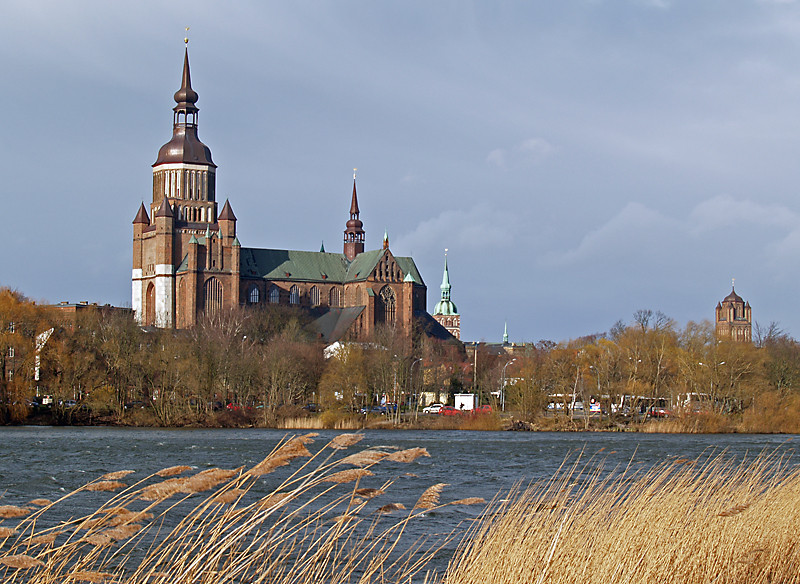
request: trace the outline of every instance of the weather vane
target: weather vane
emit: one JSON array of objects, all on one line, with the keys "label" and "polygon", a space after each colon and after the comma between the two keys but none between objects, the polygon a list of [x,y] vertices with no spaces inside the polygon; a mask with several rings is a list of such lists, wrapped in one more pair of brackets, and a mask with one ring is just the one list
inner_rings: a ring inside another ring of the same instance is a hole
[{"label": "weather vane", "polygon": [[353,179],[355,180],[356,178],[357,168],[354,168],[353,171]]},{"label": "weather vane", "polygon": [[186,28],[185,26],[186,35],[184,39],[185,44],[188,45],[189,40],[188,35],[190,28],[188,25]]}]

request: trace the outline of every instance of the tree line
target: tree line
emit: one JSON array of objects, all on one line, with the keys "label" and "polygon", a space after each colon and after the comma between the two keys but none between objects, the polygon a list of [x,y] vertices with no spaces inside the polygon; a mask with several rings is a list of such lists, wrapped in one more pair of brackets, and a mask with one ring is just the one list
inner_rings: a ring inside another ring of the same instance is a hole
[{"label": "tree line", "polygon": [[[733,343],[717,339],[712,322],[690,322],[682,328],[661,312],[638,310],[629,322],[618,321],[608,332],[560,342],[542,341],[511,347],[481,343],[469,346],[435,340],[418,331],[409,340],[390,327],[379,329],[369,343],[343,343],[331,351],[308,330],[309,316],[297,308],[274,306],[247,307],[202,320],[194,329],[177,331],[138,327],[129,313],[89,306],[70,314],[31,301],[16,291],[0,287],[0,422],[17,423],[29,419],[47,395],[56,422],[85,421],[86,415],[120,421],[145,412],[158,425],[206,424],[222,414],[241,416],[256,424],[270,425],[283,416],[310,415],[319,410],[345,415],[386,400],[414,409],[439,396],[465,392],[477,393],[481,401],[529,422],[547,415],[570,415],[573,402],[598,402],[609,417],[622,416],[625,398],[665,398],[674,409],[682,394],[706,395],[709,407],[720,415],[763,420],[762,426],[789,427],[800,417],[800,344],[774,324],[754,327],[754,343]],[[42,345],[42,332],[53,331]]]}]

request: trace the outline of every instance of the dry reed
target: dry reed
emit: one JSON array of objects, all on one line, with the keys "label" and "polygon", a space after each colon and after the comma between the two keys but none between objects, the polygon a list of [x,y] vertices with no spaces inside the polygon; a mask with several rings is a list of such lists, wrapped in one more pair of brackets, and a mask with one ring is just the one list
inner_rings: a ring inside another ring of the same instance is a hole
[{"label": "dry reed", "polygon": [[83,488],[88,491],[115,491],[121,488],[128,486],[118,481],[108,480],[102,480],[97,482],[86,484]]},{"label": "dry reed", "polygon": [[757,582],[800,583],[800,536],[796,527],[800,521],[800,471],[768,456],[736,465],[721,456],[692,465],[676,462],[636,472],[634,465],[615,473],[605,473],[595,467],[566,466],[550,480],[513,495],[508,502],[495,504],[451,562],[444,584],[479,582],[490,584],[523,583],[548,584],[618,582],[680,584],[741,584]]},{"label": "dry reed", "polygon": [[11,505],[0,505],[0,519],[19,518],[27,515],[32,511],[28,508]]},{"label": "dry reed", "polygon": [[158,476],[163,478],[170,477],[181,474],[186,471],[191,470],[192,466],[178,465],[165,468],[155,473]]},{"label": "dry reed", "polygon": [[426,489],[415,504],[414,509],[423,509],[427,510],[432,509],[438,505],[441,492],[444,487],[449,485],[446,483],[437,483]]}]

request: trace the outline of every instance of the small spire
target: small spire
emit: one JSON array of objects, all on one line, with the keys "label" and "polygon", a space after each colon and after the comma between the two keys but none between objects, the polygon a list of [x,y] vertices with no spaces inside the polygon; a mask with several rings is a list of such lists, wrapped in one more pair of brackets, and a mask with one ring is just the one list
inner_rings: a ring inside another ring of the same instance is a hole
[{"label": "small spire", "polygon": [[506,321],[504,326],[503,343],[505,345],[509,343],[509,338],[507,325],[507,321]]},{"label": "small spire", "polygon": [[384,251],[389,249],[389,245],[388,230],[385,230],[384,236],[383,239],[383,247]]},{"label": "small spire", "polygon": [[357,219],[360,213],[358,205],[357,196],[355,175],[354,171],[354,181],[352,194],[351,205],[350,211],[351,219]]},{"label": "small spire", "polygon": [[174,99],[177,104],[175,109],[185,110],[194,113],[199,110],[195,105],[199,98],[198,94],[191,88],[191,77],[188,56],[188,45],[185,52],[182,76],[181,88],[174,94]]},{"label": "small spire", "polygon": [[449,274],[447,258],[447,254],[448,250],[445,248],[445,257],[443,277],[442,283],[440,287],[442,292],[442,300],[449,300],[451,286],[449,278]]},{"label": "small spire", "polygon": [[145,224],[149,226],[150,220],[145,207],[143,203],[142,203],[132,224]]},{"label": "small spire", "polygon": [[735,290],[735,278],[732,278],[732,290]]},{"label": "small spire", "polygon": [[160,217],[173,218],[174,216],[171,206],[165,194],[164,196],[161,205],[154,215],[156,218]]},{"label": "small spire", "polygon": [[233,212],[228,200],[227,199],[220,214],[218,217],[218,220],[224,220],[237,221],[236,217]]},{"label": "small spire", "polygon": [[322,240],[320,249],[320,253],[325,253],[324,242],[324,240]]}]

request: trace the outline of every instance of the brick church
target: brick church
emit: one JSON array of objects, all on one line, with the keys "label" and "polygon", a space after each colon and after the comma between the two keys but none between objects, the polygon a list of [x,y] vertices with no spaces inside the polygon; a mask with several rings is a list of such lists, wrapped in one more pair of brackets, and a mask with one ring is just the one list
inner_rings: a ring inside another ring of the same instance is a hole
[{"label": "brick church", "polygon": [[[343,253],[336,253],[242,247],[237,236],[236,217],[227,199],[219,211],[215,188],[216,169],[210,149],[198,139],[198,94],[192,89],[187,48],[185,55],[181,87],[174,95],[173,138],[160,148],[154,164],[152,202],[141,205],[133,222],[132,306],[139,324],[164,328],[190,328],[206,315],[211,316],[238,306],[271,303],[314,310],[320,316],[315,323],[321,337],[332,340],[344,337],[365,339],[381,324],[393,325],[410,335],[415,320],[423,320],[427,328],[443,328],[426,313],[426,287],[412,258],[393,255],[386,235],[381,249],[365,251],[365,233],[359,210],[355,178],[344,232]],[[433,336],[452,337],[442,329]]]}]

